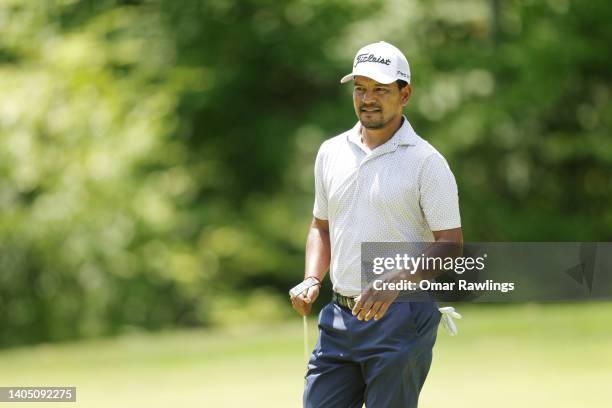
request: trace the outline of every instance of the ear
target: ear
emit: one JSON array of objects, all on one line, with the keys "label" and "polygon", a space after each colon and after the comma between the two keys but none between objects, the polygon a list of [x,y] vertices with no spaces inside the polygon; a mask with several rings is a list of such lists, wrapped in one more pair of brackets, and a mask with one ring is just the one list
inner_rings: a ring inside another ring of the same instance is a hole
[{"label": "ear", "polygon": [[407,84],[405,87],[400,90],[400,95],[402,106],[406,106],[411,95],[412,91],[411,85]]}]

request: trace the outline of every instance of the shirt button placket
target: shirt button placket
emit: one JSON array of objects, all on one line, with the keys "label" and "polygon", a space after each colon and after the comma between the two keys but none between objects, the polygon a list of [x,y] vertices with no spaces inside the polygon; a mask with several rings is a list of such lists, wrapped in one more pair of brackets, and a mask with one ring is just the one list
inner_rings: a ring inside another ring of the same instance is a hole
[{"label": "shirt button placket", "polygon": [[360,190],[361,190],[361,182],[362,166],[366,163],[368,159],[368,155],[366,155],[366,156],[358,165],[355,177],[355,182],[356,186],[355,188],[353,200],[353,204],[354,206],[357,204]]}]

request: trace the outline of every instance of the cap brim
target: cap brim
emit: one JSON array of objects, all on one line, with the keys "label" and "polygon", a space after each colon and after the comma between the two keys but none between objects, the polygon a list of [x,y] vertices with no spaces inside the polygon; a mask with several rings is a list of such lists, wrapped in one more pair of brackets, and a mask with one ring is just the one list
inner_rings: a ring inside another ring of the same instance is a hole
[{"label": "cap brim", "polygon": [[396,81],[397,78],[385,75],[378,72],[371,72],[365,71],[358,70],[360,71],[355,71],[341,78],[340,83],[345,83],[353,80],[355,76],[364,76],[372,79],[382,84],[389,84]]},{"label": "cap brim", "polygon": [[345,76],[341,78],[340,83],[345,83],[350,81],[354,79],[354,77],[353,73],[349,73],[351,74],[345,75]]}]

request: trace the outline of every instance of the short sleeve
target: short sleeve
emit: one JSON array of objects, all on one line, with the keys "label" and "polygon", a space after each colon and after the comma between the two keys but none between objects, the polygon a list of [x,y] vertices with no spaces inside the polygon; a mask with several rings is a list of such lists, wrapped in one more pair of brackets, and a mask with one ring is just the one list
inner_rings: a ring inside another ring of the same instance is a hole
[{"label": "short sleeve", "polygon": [[445,159],[439,153],[435,153],[426,158],[421,172],[420,183],[420,204],[428,224],[432,231],[437,231],[458,228],[461,226],[458,195],[458,190],[455,178]]},{"label": "short sleeve", "polygon": [[315,198],[313,212],[314,217],[324,220],[328,220],[328,203],[327,194],[324,181],[325,169],[325,157],[324,148],[325,144],[323,144],[318,151],[314,168],[315,190]]}]

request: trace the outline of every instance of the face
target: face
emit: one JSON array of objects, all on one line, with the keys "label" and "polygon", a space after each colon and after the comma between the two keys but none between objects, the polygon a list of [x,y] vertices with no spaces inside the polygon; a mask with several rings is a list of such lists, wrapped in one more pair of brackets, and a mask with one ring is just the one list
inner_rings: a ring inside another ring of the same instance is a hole
[{"label": "face", "polygon": [[410,84],[400,90],[396,82],[389,84],[381,84],[370,78],[362,76],[356,76],[354,81],[353,98],[355,111],[362,125],[369,130],[382,129],[396,118],[402,115],[403,108],[406,104],[410,95]]}]

